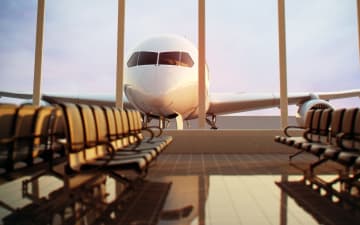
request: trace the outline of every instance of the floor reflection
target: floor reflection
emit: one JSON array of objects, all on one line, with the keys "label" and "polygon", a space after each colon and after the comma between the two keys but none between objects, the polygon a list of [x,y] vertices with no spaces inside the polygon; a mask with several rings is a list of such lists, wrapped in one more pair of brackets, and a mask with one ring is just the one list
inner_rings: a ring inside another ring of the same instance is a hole
[{"label": "floor reflection", "polygon": [[[23,181],[28,177],[0,185],[0,199],[2,203],[0,210],[0,215],[3,224],[125,224],[129,225],[144,224],[175,225],[230,224],[317,224],[321,223],[332,224],[332,222],[319,219],[318,214],[323,212],[313,212],[304,206],[304,196],[298,196],[291,192],[291,184],[286,188],[280,188],[277,184],[299,183],[302,177],[295,175],[273,175],[205,175],[163,176],[149,179],[130,185],[108,176],[102,175],[91,181],[72,189],[65,186],[63,181],[51,176],[45,176],[36,180],[23,189]],[[303,198],[302,204],[297,198]],[[322,218],[327,218],[325,213]]]}]

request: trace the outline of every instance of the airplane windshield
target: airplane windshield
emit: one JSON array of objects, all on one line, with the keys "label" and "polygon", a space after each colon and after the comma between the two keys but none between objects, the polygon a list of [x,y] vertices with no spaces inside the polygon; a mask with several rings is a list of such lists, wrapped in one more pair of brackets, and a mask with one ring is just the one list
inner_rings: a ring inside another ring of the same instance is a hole
[{"label": "airplane windshield", "polygon": [[145,51],[141,52],[134,52],[129,59],[127,63],[128,68],[129,67],[133,67],[139,65],[156,65],[157,63],[157,57],[158,53],[156,52],[152,52]]},{"label": "airplane windshield", "polygon": [[181,65],[184,66],[188,67],[192,67],[194,63],[191,57],[188,53],[184,52],[181,52]]},{"label": "airplane windshield", "polygon": [[139,55],[138,61],[138,65],[156,65],[157,63],[157,57],[158,53],[154,52],[140,52]]},{"label": "airplane windshield", "polygon": [[132,67],[142,65],[174,65],[186,67],[192,67],[194,63],[194,62],[189,54],[185,52],[161,52],[159,55],[159,62],[157,63],[158,52],[142,51],[140,52],[134,52],[130,57],[127,63],[127,67]]},{"label": "airplane windshield", "polygon": [[134,52],[129,59],[127,63],[127,66],[130,67],[136,66],[138,61],[139,52]]},{"label": "airplane windshield", "polygon": [[180,52],[161,52],[159,58],[159,64],[168,65],[180,65]]},{"label": "airplane windshield", "polygon": [[194,63],[189,54],[184,52],[161,52],[159,58],[159,66],[160,64],[165,65],[175,65],[188,67],[192,67]]}]

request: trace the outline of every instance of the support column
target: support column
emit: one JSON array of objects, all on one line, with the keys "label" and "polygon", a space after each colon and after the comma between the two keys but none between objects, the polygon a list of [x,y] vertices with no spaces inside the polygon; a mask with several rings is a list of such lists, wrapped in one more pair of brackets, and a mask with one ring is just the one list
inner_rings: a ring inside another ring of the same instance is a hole
[{"label": "support column", "polygon": [[205,128],[205,123],[206,115],[205,108],[206,110],[205,101],[205,47],[205,0],[198,0],[198,48],[199,52],[198,59],[199,66],[198,71],[198,94],[199,108],[198,127],[201,129]]},{"label": "support column", "polygon": [[279,60],[280,82],[280,99],[281,119],[281,123],[280,125],[283,130],[288,124],[288,104],[287,81],[287,75],[286,52],[286,35],[285,12],[285,0],[278,0],[278,19],[279,41]]},{"label": "support column", "polygon": [[33,90],[33,105],[39,106],[40,105],[41,95],[41,89],[42,73],[42,69],[43,47],[43,36],[44,26],[45,4],[45,0],[38,0],[37,17],[36,34],[35,55],[34,69]]},{"label": "support column", "polygon": [[117,54],[116,75],[116,101],[115,103],[116,107],[123,108],[123,88],[124,66],[124,42],[125,20],[125,0],[118,0],[118,15],[117,46]]}]

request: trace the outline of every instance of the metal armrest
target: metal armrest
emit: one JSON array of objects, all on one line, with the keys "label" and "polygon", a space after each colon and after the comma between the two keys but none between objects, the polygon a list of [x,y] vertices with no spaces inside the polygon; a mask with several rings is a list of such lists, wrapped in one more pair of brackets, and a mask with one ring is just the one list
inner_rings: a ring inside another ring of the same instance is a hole
[{"label": "metal armrest", "polygon": [[357,137],[360,134],[350,133],[338,133],[336,136],[336,144],[342,149],[343,149],[347,151],[359,151],[353,148],[349,148],[345,146],[344,146],[343,142],[344,140],[348,140],[350,141],[355,140],[360,141]]},{"label": "metal armrest", "polygon": [[297,126],[289,125],[291,126],[287,126],[284,130],[284,134],[288,137],[292,137],[288,132],[289,129],[298,129],[305,130],[305,127]]},{"label": "metal armrest", "polygon": [[145,128],[142,129],[151,129],[151,130],[155,129],[159,130],[159,132],[156,136],[155,134],[155,137],[158,137],[162,135],[163,131],[163,129],[158,126],[149,126]]},{"label": "metal armrest", "polygon": [[154,137],[158,137],[158,135],[155,135],[152,129],[152,127],[145,127],[147,128],[143,128],[142,131],[146,131],[150,133],[150,136],[148,140],[147,139],[147,143],[150,143],[151,141]]},{"label": "metal armrest", "polygon": [[129,150],[132,151],[136,151],[136,149],[142,142],[142,140],[138,133],[134,133],[127,135],[130,136],[134,136],[136,138],[136,142],[134,146]]},{"label": "metal armrest", "polygon": [[312,141],[309,137],[308,139],[308,134],[311,133],[311,129],[309,128],[307,128],[303,133],[303,135],[304,139],[308,141],[309,142],[313,142],[313,139]]},{"label": "metal armrest", "polygon": [[116,151],[114,146],[109,142],[105,141],[101,142],[97,142],[97,145],[107,145],[106,150],[110,156],[111,157],[107,158],[103,164],[99,166],[99,168],[106,167],[107,164],[114,159],[115,154],[115,150]]}]

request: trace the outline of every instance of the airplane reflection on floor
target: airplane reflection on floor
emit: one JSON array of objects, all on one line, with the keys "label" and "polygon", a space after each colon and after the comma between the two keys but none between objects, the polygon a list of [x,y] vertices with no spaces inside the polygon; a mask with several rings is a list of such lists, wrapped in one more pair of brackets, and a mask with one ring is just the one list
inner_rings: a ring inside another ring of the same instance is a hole
[{"label": "airplane reflection on floor", "polygon": [[[181,224],[197,225],[204,224],[319,224],[316,218],[302,208],[290,197],[277,186],[275,182],[299,181],[302,177],[298,175],[276,175],[215,175],[207,176],[203,175],[177,176],[165,176],[149,179],[138,183],[130,188],[110,177],[104,175],[100,177],[91,185],[74,191],[64,190],[62,181],[50,176],[45,176],[33,182],[24,193],[22,189],[22,180],[26,178],[13,181],[0,186],[0,198],[3,203],[18,210],[12,212],[4,207],[0,207],[0,216],[4,224],[17,224],[19,220],[36,223],[57,224],[158,224],[162,225]],[[47,203],[48,207],[38,207]]]}]

